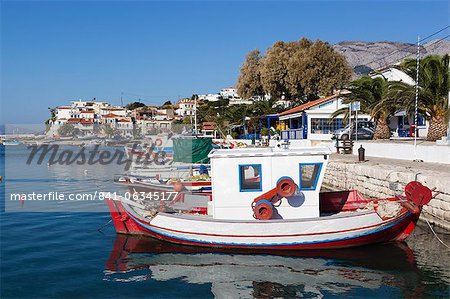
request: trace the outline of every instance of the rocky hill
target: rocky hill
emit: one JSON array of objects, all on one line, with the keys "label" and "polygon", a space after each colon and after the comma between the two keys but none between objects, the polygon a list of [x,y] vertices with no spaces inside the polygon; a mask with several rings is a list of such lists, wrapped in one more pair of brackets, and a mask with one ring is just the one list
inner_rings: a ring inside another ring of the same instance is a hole
[{"label": "rocky hill", "polygon": [[[413,44],[397,42],[390,42],[386,41],[378,42],[352,41],[344,41],[334,45],[334,48],[345,56],[352,67],[356,75],[366,74],[375,69],[381,68],[385,66],[395,64],[400,62],[406,57],[416,58],[417,46]],[[438,55],[450,54],[450,40],[434,40],[422,45],[420,51],[422,57],[433,54],[440,54]]]}]

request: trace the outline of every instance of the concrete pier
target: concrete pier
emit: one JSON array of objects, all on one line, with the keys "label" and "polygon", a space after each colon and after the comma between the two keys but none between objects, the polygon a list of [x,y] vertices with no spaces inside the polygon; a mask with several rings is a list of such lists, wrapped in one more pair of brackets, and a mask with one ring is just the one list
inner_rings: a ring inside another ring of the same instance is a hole
[{"label": "concrete pier", "polygon": [[421,219],[427,219],[432,223],[450,233],[450,165],[433,163],[416,162],[403,160],[370,157],[364,162],[357,162],[358,157],[353,155],[344,155],[334,154],[330,156],[330,162],[323,183],[324,187],[336,190],[340,190],[357,189],[366,196],[373,198],[391,197],[395,195],[404,194],[404,188],[407,183],[414,180],[417,174],[417,180],[431,189],[434,188],[441,193],[422,209]]}]

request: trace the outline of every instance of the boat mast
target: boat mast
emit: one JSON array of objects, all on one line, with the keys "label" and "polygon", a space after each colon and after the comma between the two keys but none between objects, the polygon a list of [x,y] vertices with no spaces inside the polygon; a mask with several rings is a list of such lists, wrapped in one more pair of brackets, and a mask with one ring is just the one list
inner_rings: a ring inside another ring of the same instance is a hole
[{"label": "boat mast", "polygon": [[197,127],[197,97],[194,96],[194,132],[196,136],[198,134]]}]

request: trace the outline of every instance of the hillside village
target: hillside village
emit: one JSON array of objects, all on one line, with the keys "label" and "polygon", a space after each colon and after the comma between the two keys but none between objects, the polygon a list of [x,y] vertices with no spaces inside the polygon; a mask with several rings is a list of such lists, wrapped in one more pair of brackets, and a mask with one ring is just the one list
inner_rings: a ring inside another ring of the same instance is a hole
[{"label": "hillside village", "polygon": [[[244,110],[247,114],[235,123],[228,122],[228,126],[225,130],[236,138],[245,139],[259,139],[264,135],[270,138],[275,135],[285,140],[293,140],[304,139],[321,141],[332,140],[333,132],[342,128],[347,124],[346,115],[342,114],[332,117],[340,109],[350,109],[348,104],[343,101],[348,92],[344,90],[337,91],[333,94],[322,97],[316,100],[296,105],[286,99],[271,100],[269,95],[244,99],[240,98],[235,87],[226,87],[215,93],[200,95],[194,95],[190,98],[184,98],[173,104],[168,104],[161,106],[147,106],[142,103],[135,103],[138,107],[131,105],[126,107],[114,106],[104,101],[72,101],[68,106],[59,106],[54,109],[52,119],[48,121],[48,127],[47,136],[58,136],[71,135],[84,136],[93,135],[109,137],[116,135],[127,138],[157,134],[163,132],[169,132],[174,124],[189,124],[194,125],[194,116],[199,118],[197,134],[220,138],[225,137],[222,132],[218,133],[218,126],[202,111],[202,107],[226,104],[227,109]],[[389,118],[389,128],[393,137],[404,138],[413,136],[412,124],[414,120],[401,110]],[[370,78],[383,78],[388,81],[404,82],[410,85],[414,85],[415,81],[397,66],[389,66],[370,73]],[[279,112],[254,115],[247,108],[262,102],[268,103]],[[419,137],[426,137],[429,125],[424,116],[419,116],[417,132]],[[368,113],[361,113],[357,116],[359,121],[369,121],[373,118]]]},{"label": "hillside village", "polygon": [[[167,101],[160,106],[150,105],[135,100],[125,106],[114,106],[106,101],[84,100],[73,101],[68,105],[50,109],[51,117],[47,122],[47,136],[52,137],[64,136],[81,137],[92,135],[106,137],[136,138],[175,130],[173,126],[177,124],[194,127],[191,133],[218,138],[232,137],[238,139],[280,138],[284,140],[308,140],[327,141],[344,129],[354,131],[356,123],[365,124],[366,139],[410,138],[414,137],[425,138],[429,141],[448,140],[448,79],[448,55],[429,55],[448,52],[448,40],[429,41],[416,51],[421,51],[419,79],[416,87],[416,58],[411,58],[415,45],[385,42],[342,42],[333,46],[324,41],[302,38],[296,41],[277,41],[263,53],[257,49],[250,51],[245,57],[235,86],[226,87],[215,93],[194,94],[190,97],[178,99],[175,103]],[[372,53],[374,48],[379,50],[383,59]],[[360,132],[349,133],[340,136],[348,138]],[[425,75],[431,72],[433,76]]]},{"label": "hillside village", "polygon": [[[93,135],[116,135],[124,137],[134,137],[138,134],[142,136],[167,131],[171,129],[172,123],[176,122],[180,122],[187,117],[191,118],[195,115],[196,105],[206,102],[217,102],[222,100],[226,100],[229,106],[234,105],[248,105],[259,99],[242,99],[238,96],[236,88],[232,87],[228,87],[215,94],[197,95],[191,98],[182,98],[173,105],[171,104],[163,106],[147,106],[143,104],[138,107],[133,107],[129,105],[125,107],[112,105],[105,101],[96,101],[96,99],[89,101],[78,100],[70,102],[70,105],[65,105],[59,106],[51,110],[52,116],[47,122],[48,127],[47,136],[74,135],[80,136]],[[106,132],[99,128],[107,126]]]}]

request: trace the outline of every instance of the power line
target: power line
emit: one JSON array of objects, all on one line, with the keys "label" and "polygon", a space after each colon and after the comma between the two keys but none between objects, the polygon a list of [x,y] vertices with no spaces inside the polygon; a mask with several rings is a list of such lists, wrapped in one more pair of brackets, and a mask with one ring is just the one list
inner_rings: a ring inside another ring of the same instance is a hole
[{"label": "power line", "polygon": [[425,48],[427,48],[439,43],[445,40],[450,37],[450,35],[448,35],[444,37],[424,47]]},{"label": "power line", "polygon": [[[428,45],[424,46],[421,46],[425,49],[427,49],[432,46],[436,45],[441,42],[445,40],[449,37],[450,37],[450,35],[448,35]],[[411,53],[409,54],[404,56],[399,59],[395,60],[397,61],[401,61],[406,58],[414,54],[415,53]],[[390,64],[387,64],[384,66],[388,65]]]},{"label": "power line", "polygon": [[[404,47],[400,49],[396,50],[385,56],[379,59],[375,59],[375,60],[368,63],[367,65],[373,63],[373,62],[377,62],[381,60],[385,60],[386,58],[391,56],[395,54],[400,52],[404,52],[407,49],[412,48],[416,46],[415,44],[411,44],[409,45]],[[449,28],[450,26],[447,26],[427,36],[419,41],[420,42],[422,42]],[[410,53],[408,56],[413,54],[414,53]]]},{"label": "power line", "polygon": [[[395,50],[392,52],[383,57],[375,59],[374,60],[364,64],[369,65],[375,62],[382,61],[380,60],[385,60],[386,58],[391,56],[400,52],[404,52],[404,51],[413,47],[416,47],[416,44],[411,44],[409,45],[397,50]],[[422,42],[432,37],[449,28],[450,28],[450,25],[449,25],[431,34],[420,40],[420,42]],[[414,53],[409,53],[408,56],[413,54]]]},{"label": "power line", "polygon": [[427,39],[428,39],[433,36],[449,28],[450,28],[450,24],[449,26],[447,26],[432,34],[422,39],[420,39],[420,42],[422,42]]}]

